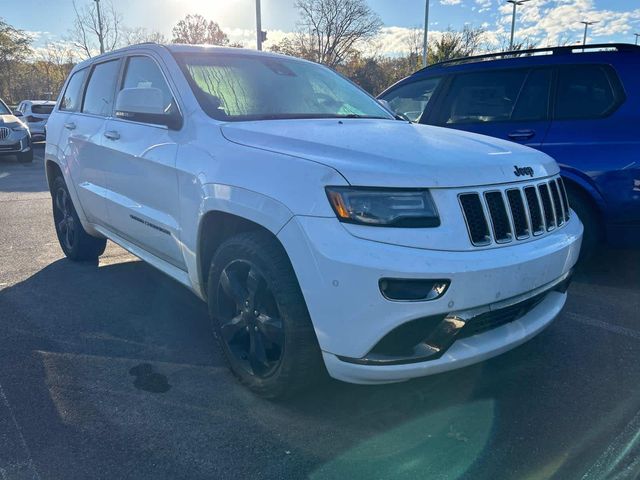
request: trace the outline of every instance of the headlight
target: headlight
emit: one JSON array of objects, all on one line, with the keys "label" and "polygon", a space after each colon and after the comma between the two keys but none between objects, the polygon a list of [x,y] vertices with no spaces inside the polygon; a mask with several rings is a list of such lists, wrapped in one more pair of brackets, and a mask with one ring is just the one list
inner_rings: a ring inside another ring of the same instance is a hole
[{"label": "headlight", "polygon": [[424,189],[381,188],[369,187],[326,187],[327,196],[339,220],[343,222],[374,226],[389,227],[404,227],[415,228],[436,227],[440,225],[440,220],[434,203],[428,190]]},{"label": "headlight", "polygon": [[19,124],[13,127],[12,128],[13,131],[19,132],[23,131],[28,130],[28,128],[25,124],[21,123],[19,123]]}]

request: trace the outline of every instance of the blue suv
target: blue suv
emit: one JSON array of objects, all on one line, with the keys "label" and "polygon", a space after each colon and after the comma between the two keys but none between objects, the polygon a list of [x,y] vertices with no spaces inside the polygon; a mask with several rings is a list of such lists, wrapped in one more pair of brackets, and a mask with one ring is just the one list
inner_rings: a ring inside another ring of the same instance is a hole
[{"label": "blue suv", "polygon": [[571,205],[586,227],[582,251],[589,256],[604,239],[613,246],[639,246],[640,237],[640,46],[624,44],[603,44],[584,47],[561,47],[484,55],[442,62],[421,70],[390,87],[379,96],[398,114],[414,122],[469,131],[514,141],[540,150],[550,155],[559,163]]}]

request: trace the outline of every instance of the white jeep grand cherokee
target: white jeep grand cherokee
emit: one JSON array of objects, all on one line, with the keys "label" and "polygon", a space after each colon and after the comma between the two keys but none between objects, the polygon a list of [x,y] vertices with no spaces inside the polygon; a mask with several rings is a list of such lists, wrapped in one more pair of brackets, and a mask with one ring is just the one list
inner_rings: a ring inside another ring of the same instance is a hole
[{"label": "white jeep grand cherokee", "polygon": [[324,66],[284,56],[230,48],[141,44],[91,59],[74,67],[47,125],[46,172],[53,199],[53,217],[62,249],[71,260],[96,260],[104,250],[107,237],[186,286],[208,303],[214,330],[234,375],[256,392],[272,397],[288,394],[315,381],[324,367],[333,378],[356,383],[395,382],[465,366],[502,353],[536,335],[556,317],[564,305],[571,271],[579,252],[583,227],[570,210],[556,162],[540,152],[498,139],[400,121],[362,90]]}]

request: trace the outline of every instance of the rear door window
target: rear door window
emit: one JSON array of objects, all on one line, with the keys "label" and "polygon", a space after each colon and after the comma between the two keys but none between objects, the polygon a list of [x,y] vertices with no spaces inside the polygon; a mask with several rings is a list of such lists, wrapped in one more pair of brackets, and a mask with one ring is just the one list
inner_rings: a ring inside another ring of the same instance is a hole
[{"label": "rear door window", "polygon": [[553,74],[550,68],[530,70],[523,88],[518,97],[510,119],[513,121],[535,121],[548,119],[549,115],[549,104],[551,87]]},{"label": "rear door window", "polygon": [[384,100],[388,102],[393,111],[408,118],[410,120],[415,122],[419,120],[423,113],[426,111],[436,89],[441,82],[441,77],[436,77],[417,81],[403,85],[380,97]]},{"label": "rear door window", "polygon": [[68,83],[60,103],[59,109],[63,111],[77,112],[80,108],[82,88],[87,70],[83,69],[74,73]]},{"label": "rear door window", "polygon": [[119,72],[120,64],[119,59],[98,64],[94,68],[89,79],[85,94],[82,112],[87,113],[104,116],[110,116],[112,112],[114,100],[115,88]]},{"label": "rear door window", "polygon": [[622,100],[623,95],[615,74],[611,68],[603,65],[574,65],[560,67],[558,74],[558,83],[555,106],[555,119],[591,119],[603,117],[609,114],[618,107]]}]

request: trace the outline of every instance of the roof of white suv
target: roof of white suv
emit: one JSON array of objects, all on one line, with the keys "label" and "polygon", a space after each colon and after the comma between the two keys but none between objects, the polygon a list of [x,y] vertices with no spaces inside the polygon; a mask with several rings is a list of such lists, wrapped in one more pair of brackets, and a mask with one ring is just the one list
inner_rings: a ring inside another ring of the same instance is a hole
[{"label": "roof of white suv", "polygon": [[53,100],[23,100],[24,103],[28,103],[34,105],[55,105],[56,102]]},{"label": "roof of white suv", "polygon": [[147,42],[128,46],[90,58],[81,62],[76,65],[76,70],[85,66],[92,64],[104,57],[126,52],[132,50],[143,48],[159,51],[165,49],[173,53],[211,53],[243,55],[255,55],[293,59],[296,59],[304,62],[306,60],[277,53],[271,52],[259,51],[247,48],[229,47],[210,45],[167,44],[160,44],[152,42]]}]

